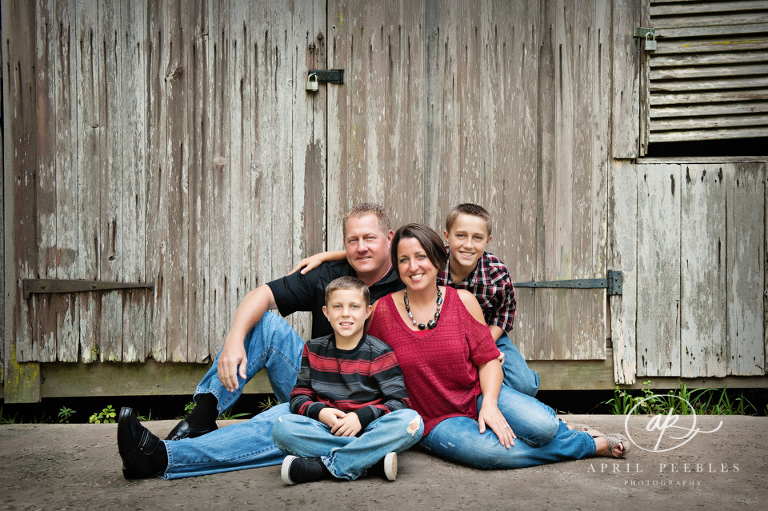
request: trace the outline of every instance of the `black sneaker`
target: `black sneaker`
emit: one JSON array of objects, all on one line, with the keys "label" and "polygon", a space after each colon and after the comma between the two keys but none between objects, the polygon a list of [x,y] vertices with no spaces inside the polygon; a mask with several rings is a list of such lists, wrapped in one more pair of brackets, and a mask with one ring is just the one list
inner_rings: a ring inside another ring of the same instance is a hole
[{"label": "black sneaker", "polygon": [[369,474],[374,475],[378,475],[385,478],[390,481],[396,480],[398,467],[397,458],[397,453],[393,452],[390,452],[381,460],[371,467],[368,471]]},{"label": "black sneaker", "polygon": [[283,462],[281,470],[281,477],[283,482],[288,485],[292,485],[321,480],[331,477],[330,473],[323,463],[319,458],[302,458],[291,455],[287,455]]}]

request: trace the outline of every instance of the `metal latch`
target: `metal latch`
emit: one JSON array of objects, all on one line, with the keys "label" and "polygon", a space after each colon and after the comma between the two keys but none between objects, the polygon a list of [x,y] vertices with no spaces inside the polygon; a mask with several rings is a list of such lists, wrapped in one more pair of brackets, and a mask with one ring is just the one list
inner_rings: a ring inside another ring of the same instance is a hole
[{"label": "metal latch", "polygon": [[150,289],[154,289],[153,283],[130,283],[99,281],[81,280],[41,279],[23,279],[22,284],[23,297],[27,301],[32,294],[65,293],[87,292],[98,291],[107,291],[121,289],[143,288]]},{"label": "metal latch", "polygon": [[538,281],[514,283],[514,287],[527,288],[556,288],[579,289],[593,289],[606,288],[608,296],[622,295],[622,289],[623,279],[621,271],[607,270],[607,278],[589,279],[579,279],[548,281]]},{"label": "metal latch", "polygon": [[317,82],[322,83],[327,83],[344,84],[344,70],[340,69],[322,70],[310,69],[308,75],[308,76],[315,75]]},{"label": "metal latch", "polygon": [[644,39],[644,49],[647,51],[655,51],[657,48],[657,42],[655,38],[655,28],[635,27],[633,31],[633,37],[640,38]]}]

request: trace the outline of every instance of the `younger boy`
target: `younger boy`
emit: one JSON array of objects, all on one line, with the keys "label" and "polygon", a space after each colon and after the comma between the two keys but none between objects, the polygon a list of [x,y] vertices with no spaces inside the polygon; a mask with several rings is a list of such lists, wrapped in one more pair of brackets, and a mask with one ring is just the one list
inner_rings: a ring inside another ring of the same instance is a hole
[{"label": "younger boy", "polygon": [[529,369],[524,359],[506,334],[513,326],[516,304],[513,285],[507,268],[501,260],[484,249],[492,241],[491,228],[491,216],[482,206],[466,203],[451,208],[446,218],[446,226],[443,234],[447,244],[448,262],[445,269],[438,274],[438,284],[467,290],[474,294],[483,310],[484,316],[499,349],[504,356],[504,384],[527,395],[535,396],[538,390],[540,380],[537,372]]},{"label": "younger boy", "polygon": [[281,479],[289,485],[329,478],[355,480],[375,465],[390,480],[395,480],[397,472],[397,453],[410,447],[420,440],[423,432],[423,421],[410,407],[402,373],[391,348],[378,339],[364,334],[364,325],[372,311],[368,287],[356,277],[339,277],[326,287],[324,312],[333,329],[333,334],[308,341],[305,346],[296,385],[291,393],[290,406],[292,414],[281,416],[272,428],[273,441],[284,452],[289,454],[282,463]]}]

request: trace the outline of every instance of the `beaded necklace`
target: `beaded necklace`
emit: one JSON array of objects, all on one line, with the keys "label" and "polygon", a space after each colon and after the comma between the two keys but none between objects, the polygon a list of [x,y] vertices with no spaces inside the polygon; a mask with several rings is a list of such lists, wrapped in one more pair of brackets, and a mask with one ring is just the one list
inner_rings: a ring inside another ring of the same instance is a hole
[{"label": "beaded necklace", "polygon": [[438,285],[437,288],[436,311],[433,320],[428,321],[426,325],[422,323],[417,323],[411,311],[407,294],[407,289],[404,290],[404,302],[407,314],[413,323],[413,325],[419,328],[419,330],[434,329],[440,316],[440,311],[443,300],[442,293]]}]

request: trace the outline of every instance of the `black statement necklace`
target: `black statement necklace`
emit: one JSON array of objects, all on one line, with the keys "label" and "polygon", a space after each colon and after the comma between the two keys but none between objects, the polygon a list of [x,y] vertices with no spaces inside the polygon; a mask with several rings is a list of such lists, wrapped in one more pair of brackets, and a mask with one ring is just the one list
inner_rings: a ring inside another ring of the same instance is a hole
[{"label": "black statement necklace", "polygon": [[428,321],[426,325],[422,323],[417,323],[411,311],[407,294],[407,288],[404,292],[404,302],[407,313],[413,324],[421,330],[430,329],[434,329],[440,316],[440,311],[443,300],[441,291],[437,285],[437,288],[436,311],[433,320]]}]

